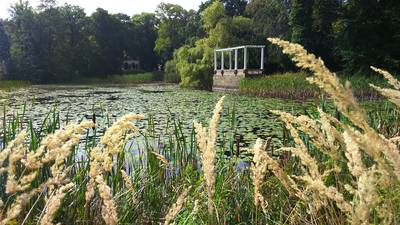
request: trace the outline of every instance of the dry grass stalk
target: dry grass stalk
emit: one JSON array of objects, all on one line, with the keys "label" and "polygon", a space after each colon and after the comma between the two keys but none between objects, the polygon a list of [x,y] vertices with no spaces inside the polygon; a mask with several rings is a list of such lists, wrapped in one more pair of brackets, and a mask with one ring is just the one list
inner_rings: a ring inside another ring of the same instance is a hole
[{"label": "dry grass stalk", "polygon": [[125,184],[126,188],[130,189],[134,188],[133,187],[132,181],[129,175],[123,170],[121,170],[121,174]]},{"label": "dry grass stalk", "polygon": [[100,142],[103,146],[104,157],[103,162],[103,166],[105,171],[110,171],[115,163],[113,159],[113,156],[121,152],[125,143],[124,135],[128,132],[133,132],[137,131],[137,129],[132,122],[133,121],[140,120],[144,119],[144,115],[136,114],[131,113],[123,116],[117,121],[111,127],[107,129],[104,135],[100,140]]},{"label": "dry grass stalk", "polygon": [[[292,59],[299,67],[311,70],[315,76],[309,79],[310,82],[318,85],[333,98],[335,104],[338,108],[340,112],[344,114],[355,125],[363,130],[365,134],[358,136],[360,137],[354,140],[379,164],[379,167],[383,168],[388,172],[394,174],[400,181],[400,152],[394,144],[377,133],[373,128],[369,126],[368,121],[364,112],[358,104],[354,96],[351,91],[349,83],[344,86],[341,84],[335,73],[331,72],[326,67],[321,59],[317,59],[315,55],[308,53],[301,45],[292,43],[275,38],[268,38],[269,41],[281,47],[284,53],[294,56]],[[382,152],[390,162],[394,169],[394,171],[392,171],[381,157]]]},{"label": "dry grass stalk", "polygon": [[253,153],[253,164],[251,168],[252,172],[252,176],[254,191],[254,204],[257,208],[259,205],[262,207],[263,211],[266,211],[266,206],[267,208],[268,203],[264,198],[261,192],[262,185],[264,181],[266,171],[267,171],[268,167],[266,155],[263,149],[263,142],[262,140],[258,138],[254,146],[251,150],[250,152]]},{"label": "dry grass stalk", "polygon": [[211,119],[208,131],[201,124],[194,121],[194,124],[196,132],[196,136],[199,147],[201,154],[202,167],[207,189],[208,201],[208,209],[209,215],[213,215],[213,209],[212,198],[215,190],[215,169],[216,151],[215,146],[217,134],[217,126],[219,121],[223,103],[225,96],[223,96],[218,102],[214,110],[213,115]]},{"label": "dry grass stalk", "polygon": [[377,68],[373,66],[369,67],[376,72],[382,75],[395,89],[400,90],[400,82],[391,74],[387,71]]},{"label": "dry grass stalk", "polygon": [[114,201],[113,201],[110,187],[106,184],[102,176],[97,176],[96,178],[97,188],[98,186],[100,196],[102,200],[102,206],[101,213],[104,220],[107,225],[115,225],[118,223],[118,219],[116,207]]},{"label": "dry grass stalk", "polygon": [[111,127],[107,129],[104,135],[100,140],[101,145],[92,149],[90,153],[90,160],[89,179],[85,196],[86,202],[89,203],[95,194],[97,186],[103,203],[102,208],[102,216],[106,224],[114,225],[118,223],[118,218],[115,204],[112,198],[110,186],[109,188],[104,180],[103,175],[107,172],[111,171],[115,163],[114,156],[121,152],[125,143],[126,139],[123,138],[127,132],[134,132],[138,130],[131,121],[143,119],[144,115],[132,114],[127,114],[114,123]]},{"label": "dry grass stalk", "polygon": [[43,216],[40,221],[40,225],[53,225],[53,220],[56,213],[61,205],[61,203],[65,196],[67,191],[71,189],[75,186],[73,183],[69,183],[59,188],[54,195],[49,198],[46,205],[45,212]]},{"label": "dry grass stalk", "polygon": [[188,195],[191,188],[192,187],[189,187],[183,191],[179,196],[175,203],[172,205],[168,211],[167,215],[165,216],[165,220],[164,225],[169,225],[176,217],[184,205],[186,201]]},{"label": "dry grass stalk", "polygon": [[0,225],[4,225],[8,223],[10,221],[18,217],[23,209],[29,202],[32,197],[39,193],[48,189],[48,187],[56,185],[63,185],[69,183],[69,182],[66,178],[69,172],[68,168],[59,174],[54,177],[49,178],[47,181],[39,185],[39,187],[33,189],[27,192],[21,193],[11,205],[8,209],[6,213],[6,217],[1,221],[0,220]]},{"label": "dry grass stalk", "polygon": [[152,151],[152,154],[155,155],[158,160],[160,160],[160,161],[162,164],[164,168],[168,168],[169,167],[169,163],[167,159],[162,155],[154,151]]},{"label": "dry grass stalk", "polygon": [[364,171],[359,177],[357,184],[357,188],[355,191],[356,200],[354,208],[353,216],[351,217],[350,221],[352,225],[363,225],[369,224],[370,212],[376,205],[379,201],[379,197],[376,189],[377,183],[376,174],[377,172],[373,166],[372,168],[367,171]]}]

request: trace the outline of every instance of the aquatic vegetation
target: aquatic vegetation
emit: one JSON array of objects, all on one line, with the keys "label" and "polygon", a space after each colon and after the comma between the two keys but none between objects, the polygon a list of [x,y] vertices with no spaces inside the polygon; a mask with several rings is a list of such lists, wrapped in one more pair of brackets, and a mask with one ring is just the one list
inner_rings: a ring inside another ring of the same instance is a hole
[{"label": "aquatic vegetation", "polygon": [[[245,103],[258,110],[258,117],[249,117],[235,100],[233,109],[228,106],[232,99],[243,97],[228,95],[224,97],[204,93],[193,103],[193,96],[172,92],[147,92],[148,99],[160,94],[167,96],[179,95],[181,102],[170,103],[177,108],[181,104],[193,107],[206,98],[211,98],[206,103],[219,99],[209,120],[210,106],[204,106],[207,113],[203,114],[194,110],[177,115],[172,106],[166,114],[159,108],[147,115],[144,107],[137,111],[146,115],[129,113],[118,118],[109,115],[104,108],[99,114],[95,109],[86,113],[91,116],[76,123],[61,119],[61,113],[55,109],[43,117],[43,121],[34,122],[27,117],[27,111],[12,114],[4,108],[1,135],[0,168],[0,224],[211,224],[400,224],[400,190],[399,113],[394,106],[387,106],[383,112],[367,110],[356,100],[348,84],[341,83],[336,75],[325,67],[323,61],[310,54],[301,46],[277,39],[268,39],[279,46],[302,68],[311,70],[314,74],[307,79],[317,85],[333,99],[321,102],[319,109],[299,108],[294,104],[287,107],[270,107],[267,100],[263,101],[253,98]],[[386,78],[397,90],[372,86],[396,105],[399,97],[398,82],[388,72],[374,68]],[[142,95],[136,95],[137,101],[149,100]],[[261,134],[252,125],[265,130]],[[165,124],[160,124],[158,116],[165,120]],[[154,107],[168,102],[158,103],[154,100]],[[244,142],[239,134],[247,135]],[[208,121],[208,128],[202,126]]]}]

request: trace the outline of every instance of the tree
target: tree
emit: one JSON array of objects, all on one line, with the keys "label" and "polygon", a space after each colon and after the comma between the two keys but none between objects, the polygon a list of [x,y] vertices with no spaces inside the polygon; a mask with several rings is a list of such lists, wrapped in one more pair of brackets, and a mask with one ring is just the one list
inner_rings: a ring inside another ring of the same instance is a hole
[{"label": "tree", "polygon": [[[254,35],[252,31],[252,23],[251,19],[239,16],[235,17],[230,17],[226,15],[224,6],[221,1],[216,1],[203,11],[201,20],[206,31],[206,36],[203,38],[196,41],[194,45],[185,45],[177,50],[174,55],[174,59],[171,63],[176,62],[176,70],[181,79],[181,85],[187,87],[198,88],[210,90],[212,85],[213,57],[213,49],[220,47],[224,47],[247,44],[253,39]],[[168,64],[169,68],[169,71],[173,71],[170,64]]]},{"label": "tree", "polygon": [[160,63],[160,59],[154,50],[157,37],[157,28],[159,21],[155,14],[151,13],[141,13],[143,14],[134,15],[131,20],[131,29],[129,34],[130,36],[130,41],[128,42],[128,46],[127,53],[130,57],[135,58],[140,60],[142,68],[148,70],[154,69]]},{"label": "tree", "polygon": [[90,40],[94,50],[92,57],[90,59],[90,70],[95,74],[105,76],[107,75],[119,73],[121,69],[122,64],[124,57],[124,52],[126,44],[123,40],[124,40],[124,32],[125,32],[123,24],[118,18],[118,16],[114,16],[109,14],[106,10],[99,8],[91,15],[91,29],[90,33],[91,35]]},{"label": "tree", "polygon": [[161,58],[164,62],[172,58],[173,51],[183,45],[188,41],[191,40],[198,35],[200,26],[196,21],[200,21],[198,20],[196,12],[192,10],[187,11],[178,5],[163,3],[161,3],[158,7],[156,11],[157,18],[161,21],[159,27],[157,34],[157,38],[155,46],[155,51],[159,54]]},{"label": "tree", "polygon": [[248,1],[246,0],[223,0],[226,12],[227,15],[232,17],[235,16],[244,16],[245,10],[248,3]]},{"label": "tree", "polygon": [[291,5],[291,10],[289,16],[289,23],[291,27],[291,41],[297,43],[301,44],[308,49],[312,46],[311,38],[312,26],[312,12],[313,0],[292,0]]},{"label": "tree", "polygon": [[37,36],[38,32],[36,28],[37,26],[36,21],[36,17],[35,13],[32,8],[27,1],[20,1],[11,6],[10,34],[11,46],[10,50],[12,61],[15,66],[16,70],[12,77],[15,79],[24,79],[29,80],[36,81],[40,80],[40,71],[38,68],[38,62],[36,41],[38,40]]},{"label": "tree", "polygon": [[278,37],[284,39],[290,39],[291,35],[291,30],[289,24],[290,0],[251,0],[247,6],[246,10],[246,14],[249,15],[253,22],[253,31],[256,35],[255,40],[261,43],[265,43],[267,46],[265,54],[267,66],[265,67],[268,71],[273,72],[277,70],[289,70],[293,68],[293,64],[289,58],[285,55],[282,52],[279,48],[266,42],[266,37]]},{"label": "tree", "polygon": [[349,72],[355,72],[360,71],[364,73],[369,71],[369,66],[374,65],[388,69],[400,73],[400,1],[380,0],[348,0],[344,6],[344,14],[340,20],[334,26],[336,36],[337,50],[340,57],[344,59],[344,68]]},{"label": "tree", "polygon": [[335,62],[333,54],[334,50],[334,43],[333,26],[334,22],[338,19],[339,14],[340,2],[337,0],[314,0],[312,11],[312,31],[311,40],[312,44],[309,49],[314,52],[318,56],[324,59],[325,63],[330,66],[334,66]]},{"label": "tree", "polygon": [[10,43],[7,35],[4,28],[3,23],[0,19],[0,79],[7,78],[8,76],[8,67],[10,60]]},{"label": "tree", "polygon": [[199,7],[199,12],[203,12],[204,10],[210,6],[216,1],[220,1],[222,2],[225,9],[226,15],[233,17],[234,16],[244,16],[247,4],[248,4],[248,0],[208,0],[206,1],[201,3]]}]

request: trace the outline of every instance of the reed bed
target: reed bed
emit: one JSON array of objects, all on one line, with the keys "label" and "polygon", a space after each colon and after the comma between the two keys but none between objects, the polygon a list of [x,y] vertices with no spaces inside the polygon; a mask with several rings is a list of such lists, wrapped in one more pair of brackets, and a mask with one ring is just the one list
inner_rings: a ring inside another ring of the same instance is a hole
[{"label": "reed bed", "polygon": [[[254,146],[237,151],[235,147],[234,110],[230,116],[223,107],[224,97],[217,103],[208,125],[194,121],[189,133],[183,131],[182,122],[175,118],[171,118],[163,134],[157,134],[153,116],[128,114],[111,123],[109,117],[95,124],[90,120],[62,127],[57,110],[51,111],[41,126],[34,126],[32,122],[25,120],[25,112],[3,119],[0,158],[0,224],[199,224],[400,224],[400,142],[398,112],[391,107],[384,113],[366,113],[354,97],[349,83],[343,84],[334,73],[327,69],[322,60],[307,52],[302,46],[277,39],[267,39],[281,47],[284,53],[289,54],[299,67],[310,70],[314,75],[308,78],[309,82],[320,87],[334,102],[334,110],[328,110],[324,102],[315,114],[295,115],[280,111],[271,111],[284,125],[281,140],[283,146],[272,153],[271,138],[254,140]],[[385,78],[394,89],[371,86],[399,107],[400,83],[387,71],[371,67]],[[218,124],[222,116],[232,117],[232,130],[219,139]],[[146,122],[147,131],[139,131],[135,125],[140,119]],[[101,133],[102,125],[108,128]],[[224,154],[236,152],[228,157]]]}]

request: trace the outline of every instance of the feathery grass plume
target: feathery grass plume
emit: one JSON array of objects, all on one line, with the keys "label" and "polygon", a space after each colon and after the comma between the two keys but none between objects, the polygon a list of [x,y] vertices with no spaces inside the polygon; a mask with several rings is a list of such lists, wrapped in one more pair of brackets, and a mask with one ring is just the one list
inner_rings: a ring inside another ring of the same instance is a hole
[{"label": "feathery grass plume", "polygon": [[194,204],[191,214],[190,212],[190,217],[195,216],[198,212],[200,208],[199,204],[199,200],[197,198],[194,202]]},{"label": "feathery grass plume", "polygon": [[400,91],[398,90],[386,88],[382,88],[374,85],[372,84],[368,84],[377,91],[384,96],[388,98],[389,101],[393,103],[398,107],[400,107]]},{"label": "feathery grass plume", "polygon": [[131,113],[126,115],[125,115],[115,122],[111,127],[107,129],[103,136],[100,140],[100,142],[103,146],[103,150],[105,154],[103,161],[103,166],[105,171],[111,171],[111,169],[115,163],[112,157],[117,154],[122,150],[125,143],[124,135],[129,131],[135,132],[137,129],[132,122],[136,120],[141,120],[145,118],[143,115]]},{"label": "feathery grass plume", "polygon": [[191,186],[190,186],[184,190],[179,196],[175,203],[172,205],[168,211],[167,215],[165,216],[165,220],[164,225],[169,225],[176,217],[184,205],[186,201],[188,195],[191,188]]},{"label": "feathery grass plume", "polygon": [[47,181],[39,185],[38,187],[31,190],[27,192],[24,192],[19,195],[18,195],[16,199],[8,209],[6,213],[6,217],[1,221],[0,220],[0,225],[4,225],[8,223],[10,221],[18,217],[25,206],[29,203],[31,198],[37,194],[41,192],[46,190],[49,186],[58,185],[63,185],[69,183],[68,179],[66,178],[70,170],[71,169],[67,168],[62,173],[58,174],[54,177],[50,177]]},{"label": "feathery grass plume", "polygon": [[382,75],[395,89],[400,90],[400,82],[391,74],[387,71],[377,68],[373,66],[369,67],[376,72]]},{"label": "feathery grass plume", "polygon": [[[292,137],[296,144],[296,148],[290,148],[291,152],[296,156],[300,158],[300,161],[303,166],[303,170],[305,174],[301,176],[293,176],[298,179],[306,182],[306,191],[311,191],[313,203],[309,205],[312,211],[317,211],[322,206],[326,206],[325,198],[333,200],[336,204],[343,212],[347,214],[351,212],[351,205],[345,201],[343,196],[335,187],[331,186],[326,186],[322,179],[329,173],[326,170],[324,174],[319,173],[318,164],[314,158],[310,156],[304,143],[301,139],[297,131],[293,126],[292,123],[296,123],[295,117],[285,112],[275,111],[271,111],[275,114],[279,115],[281,119],[285,122],[287,128],[290,132]],[[307,201],[304,194],[298,196]]]},{"label": "feathery grass plume", "polygon": [[268,204],[268,203],[264,198],[261,192],[262,185],[264,181],[265,175],[268,168],[267,167],[267,160],[263,151],[263,141],[259,138],[258,137],[254,146],[250,151],[253,155],[253,163],[251,168],[252,172],[252,176],[254,192],[254,204],[257,208],[259,205],[262,207],[263,211],[265,211]]},{"label": "feathery grass plume", "polygon": [[115,204],[112,198],[111,190],[110,188],[105,182],[102,176],[101,175],[96,177],[96,181],[100,196],[102,200],[102,206],[101,213],[104,220],[107,225],[116,225],[118,222],[117,212]]},{"label": "feathery grass plume", "polygon": [[351,218],[351,224],[354,225],[369,224],[370,212],[379,201],[379,196],[376,189],[376,185],[377,181],[376,176],[377,170],[373,167],[367,170],[366,170],[359,176],[357,184],[357,189],[355,190],[356,202],[354,209],[353,215]]},{"label": "feathery grass plume", "polygon": [[105,172],[110,172],[115,163],[113,157],[113,156],[121,152],[125,143],[124,135],[129,131],[135,131],[138,129],[133,125],[132,121],[137,120],[144,119],[145,116],[131,113],[122,117],[109,128],[106,131],[104,135],[100,140],[100,145],[93,148],[90,153],[89,172],[89,179],[85,195],[86,203],[88,204],[96,193],[96,186],[99,190],[99,194],[103,201],[102,214],[104,221],[108,224],[117,224],[117,215],[116,208],[111,195],[111,190],[104,181],[103,176]]},{"label": "feathery grass plume", "polygon": [[[292,60],[297,63],[295,64],[302,68],[311,70],[315,76],[307,80],[318,85],[333,98],[335,104],[341,113],[347,117],[352,123],[363,130],[364,134],[360,135],[358,139],[353,139],[360,145],[364,147],[363,150],[365,151],[378,163],[379,167],[384,168],[389,173],[395,176],[400,180],[400,152],[395,145],[376,132],[373,128],[369,126],[368,121],[364,112],[359,105],[351,91],[349,83],[347,82],[345,87],[341,84],[335,73],[332,72],[325,66],[323,61],[319,58],[317,59],[315,55],[308,53],[301,45],[292,43],[275,38],[267,38],[270,42],[279,46],[283,49],[283,53],[293,56]],[[389,161],[394,169],[394,171],[392,171],[381,157],[381,153],[383,153]]]},{"label": "feathery grass plume", "polygon": [[[297,176],[297,178],[306,182],[307,184],[307,188],[314,191],[320,195],[322,197],[326,197],[334,201],[338,207],[341,211],[347,214],[351,213],[352,209],[351,205],[347,202],[346,201],[343,196],[335,187],[331,186],[327,187],[321,179],[315,179],[310,176],[306,175],[304,176]],[[323,202],[324,205],[326,205],[326,202]]]},{"label": "feathery grass plume", "polygon": [[0,152],[0,174],[3,172],[5,172],[7,168],[2,168],[2,166],[5,160],[10,157],[10,155],[11,151],[15,148],[20,148],[24,143],[25,138],[26,134],[26,131],[23,130],[18,134],[14,140],[10,141],[6,148]]},{"label": "feathery grass plume", "polygon": [[123,170],[121,170],[121,174],[125,184],[126,188],[131,189],[133,186],[130,176]]},{"label": "feathery grass plume", "polygon": [[225,96],[223,96],[218,102],[215,107],[212,118],[211,118],[208,131],[201,124],[194,121],[194,125],[196,133],[196,136],[199,148],[201,152],[202,169],[206,183],[208,199],[208,211],[209,215],[213,215],[213,208],[212,199],[215,189],[215,171],[216,151],[215,146],[217,134],[217,126],[220,118],[220,114],[222,110],[223,103]]},{"label": "feathery grass plume", "polygon": [[351,174],[356,177],[358,177],[365,172],[366,169],[362,161],[361,154],[359,147],[354,141],[347,131],[343,132],[343,136],[346,146],[345,151],[345,155],[348,161],[347,164]]},{"label": "feathery grass plume", "polygon": [[22,180],[27,183],[22,183],[17,180],[17,173],[16,169],[17,167],[16,163],[20,161],[24,156],[26,150],[24,144],[26,133],[25,131],[21,131],[17,136],[11,148],[12,150],[9,155],[8,158],[8,162],[9,164],[7,168],[7,174],[6,193],[9,194],[27,189],[30,185],[31,180],[26,179]]},{"label": "feathery grass plume", "polygon": [[53,175],[57,174],[65,168],[63,165],[65,160],[71,153],[73,146],[79,143],[81,137],[86,130],[93,127],[94,123],[91,121],[84,121],[79,124],[71,124],[62,129],[57,130],[54,134],[49,134],[41,141],[40,145],[36,151],[32,151],[27,154],[26,159],[23,159],[22,162],[27,168],[32,169],[37,169],[41,167],[44,163],[48,163],[54,160],[55,161],[51,168],[51,171]]},{"label": "feathery grass plume", "polygon": [[160,160],[160,161],[162,164],[164,168],[168,168],[169,167],[169,163],[167,159],[162,155],[154,151],[152,151],[152,154],[155,155],[158,160]]},{"label": "feathery grass plume", "polygon": [[53,225],[53,220],[56,213],[61,205],[62,201],[64,198],[67,192],[75,186],[74,183],[69,183],[59,188],[54,195],[51,196],[47,201],[44,215],[43,216],[40,221],[40,225]]},{"label": "feathery grass plume", "polygon": [[[295,129],[292,124],[292,123],[296,122],[292,119],[295,118],[290,114],[285,112],[274,110],[270,111],[275,114],[280,116],[281,120],[286,123],[286,127],[289,131],[296,145],[296,148],[291,149],[293,154],[301,159],[301,162],[304,167],[303,169],[306,173],[310,173],[311,177],[316,178],[320,177],[321,175],[319,172],[318,165],[315,159],[310,156],[305,145],[301,139],[296,129]],[[306,168],[308,168],[308,172]]]}]

